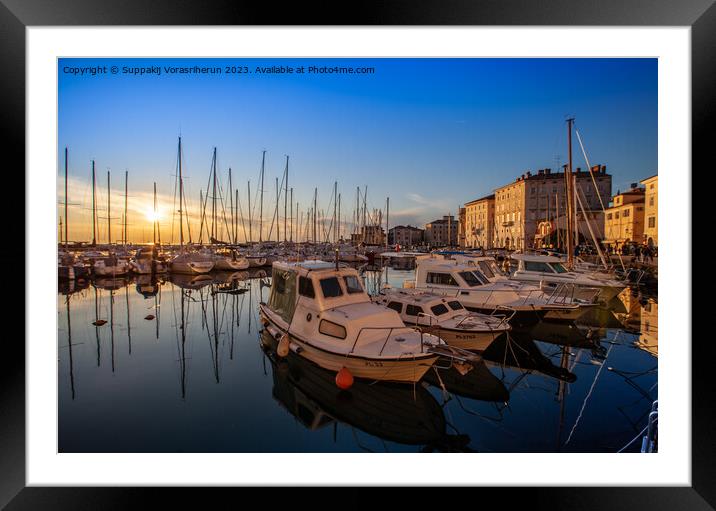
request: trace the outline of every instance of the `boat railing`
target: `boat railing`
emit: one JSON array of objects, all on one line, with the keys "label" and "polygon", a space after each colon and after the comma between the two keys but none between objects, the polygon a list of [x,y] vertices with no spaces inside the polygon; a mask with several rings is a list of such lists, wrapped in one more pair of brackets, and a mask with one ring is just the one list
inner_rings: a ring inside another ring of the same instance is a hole
[{"label": "boat railing", "polygon": [[416,332],[420,334],[421,353],[424,352],[423,332],[417,328],[403,326],[389,327],[367,327],[361,327],[349,353],[349,354],[353,354],[360,338],[364,331],[387,331],[386,337],[378,354],[380,356],[383,352],[394,331],[399,331]]}]

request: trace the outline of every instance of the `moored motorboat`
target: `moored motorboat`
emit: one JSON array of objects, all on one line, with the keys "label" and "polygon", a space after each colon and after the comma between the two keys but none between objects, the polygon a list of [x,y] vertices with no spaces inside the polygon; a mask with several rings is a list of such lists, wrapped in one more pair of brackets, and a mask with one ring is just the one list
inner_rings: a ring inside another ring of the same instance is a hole
[{"label": "moored motorboat", "polygon": [[214,268],[214,261],[209,257],[197,252],[182,252],[169,261],[169,266],[171,273],[187,274],[191,275],[208,273],[210,271]]},{"label": "moored motorboat", "polygon": [[452,299],[441,295],[413,289],[384,289],[382,293],[373,297],[374,301],[398,312],[405,323],[425,328],[442,339],[449,345],[468,350],[483,350],[493,341],[510,330],[509,317],[505,316],[500,317],[467,311],[457,299]]},{"label": "moored motorboat", "polygon": [[437,337],[405,326],[397,312],[371,302],[355,269],[321,261],[306,261],[294,263],[278,262],[273,264],[271,292],[268,302],[259,305],[263,325],[274,338],[280,339],[292,351],[331,371],[348,370],[353,377],[375,380],[413,383],[418,381],[439,357],[431,348],[444,346],[444,342]]}]

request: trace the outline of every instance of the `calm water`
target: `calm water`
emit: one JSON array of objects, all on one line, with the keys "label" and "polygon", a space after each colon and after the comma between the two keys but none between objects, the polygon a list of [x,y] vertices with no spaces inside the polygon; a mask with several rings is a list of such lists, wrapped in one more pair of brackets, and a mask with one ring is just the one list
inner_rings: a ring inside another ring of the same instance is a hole
[{"label": "calm water", "polygon": [[[215,275],[203,281],[184,276],[153,282],[148,278],[99,280],[82,289],[61,287],[58,297],[59,451],[64,452],[355,452],[475,451],[484,452],[616,452],[643,430],[653,401],[657,398],[657,301],[627,289],[611,309],[588,319],[589,325],[539,324],[530,330],[514,332],[509,341],[495,341],[483,354],[485,361],[465,376],[443,369],[417,386],[357,382],[348,392],[337,389],[333,375],[296,356],[280,359],[262,343],[257,303],[268,298],[270,282],[262,272]],[[366,271],[366,285],[372,290],[386,281],[397,287],[414,275],[411,270]],[[626,451],[639,451],[640,438]]]}]

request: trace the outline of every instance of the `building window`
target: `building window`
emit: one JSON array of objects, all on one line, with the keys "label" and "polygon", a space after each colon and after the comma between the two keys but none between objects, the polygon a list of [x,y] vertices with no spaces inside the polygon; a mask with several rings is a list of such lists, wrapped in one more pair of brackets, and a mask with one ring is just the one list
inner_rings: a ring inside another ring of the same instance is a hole
[{"label": "building window", "polygon": [[648,227],[651,228],[655,228],[655,216],[654,218],[653,216],[648,218]]},{"label": "building window", "polygon": [[649,206],[654,206],[654,198],[653,196],[649,198]]},{"label": "building window", "polygon": [[629,211],[628,209],[623,211],[623,217],[626,218],[630,216],[630,209]]},{"label": "building window", "polygon": [[612,213],[608,213],[607,216],[607,220],[611,220],[612,218]]}]

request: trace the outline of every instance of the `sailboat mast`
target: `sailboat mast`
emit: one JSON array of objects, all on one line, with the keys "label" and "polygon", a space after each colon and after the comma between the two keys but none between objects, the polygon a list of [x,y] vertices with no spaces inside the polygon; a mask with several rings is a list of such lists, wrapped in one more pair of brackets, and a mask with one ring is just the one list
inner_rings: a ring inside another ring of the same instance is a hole
[{"label": "sailboat mast", "polygon": [[235,222],[234,207],[232,186],[231,173],[231,169],[229,166],[229,193],[230,205],[231,227],[231,232],[229,236],[229,241],[235,244]]},{"label": "sailboat mast", "polygon": [[97,233],[96,220],[97,215],[96,212],[96,189],[95,166],[95,162],[96,161],[92,160],[92,246],[96,246],[96,231]]},{"label": "sailboat mast", "polygon": [[279,206],[279,199],[280,201],[279,192],[279,184],[277,176],[275,179],[276,191],[276,202],[275,215],[277,232],[277,236],[276,240],[278,244],[280,241],[280,229]]},{"label": "sailboat mast", "polygon": [[251,204],[250,183],[250,179],[248,182],[248,204],[249,226],[249,243],[253,242],[252,241],[252,215]]},{"label": "sailboat mast", "polygon": [[567,213],[566,211],[567,221],[567,248],[568,268],[572,269],[574,262],[574,253],[573,244],[574,246],[573,233],[574,229],[573,222],[573,210],[574,206],[573,202],[572,163],[572,126],[574,118],[567,119],[568,135],[568,166],[565,172],[566,185]]},{"label": "sailboat mast", "polygon": [[313,218],[313,242],[316,243],[317,239],[317,214],[316,216],[317,210],[317,188],[318,187],[314,188],[314,195]]},{"label": "sailboat mast", "polygon": [[212,162],[213,183],[212,192],[212,221],[210,242],[213,243],[213,239],[216,239],[217,235],[216,230],[216,169],[216,147],[214,147]]},{"label": "sailboat mast", "polygon": [[180,238],[180,246],[182,249],[184,245],[183,230],[183,190],[182,167],[181,140],[181,136],[180,135],[178,146],[178,158],[179,180],[179,206],[180,224],[179,228]]},{"label": "sailboat mast", "polygon": [[261,175],[260,179],[261,183],[260,209],[259,230],[259,243],[263,242],[262,241],[263,221],[263,206],[264,184],[265,157],[265,149],[262,154],[262,160]]},{"label": "sailboat mast", "polygon": [[293,187],[291,187],[290,192],[290,199],[291,203],[290,212],[291,217],[290,218],[290,242],[293,242],[294,220],[293,211],[294,211],[293,206]]},{"label": "sailboat mast", "polygon": [[108,231],[108,244],[111,245],[111,202],[110,179],[110,172],[108,169],[107,174],[108,184],[107,209]]},{"label": "sailboat mast", "polygon": [[157,216],[157,208],[156,185],[156,181],[153,184],[153,214],[154,218],[153,227],[153,244],[156,245],[157,241],[157,225],[158,221]]},{"label": "sailboat mast", "polygon": [[68,149],[69,148],[65,147],[65,163],[64,167],[65,173],[65,179],[64,216],[64,227],[65,235],[64,233],[65,241],[65,250],[68,246],[68,218],[67,214],[68,210]]},{"label": "sailboat mast", "polygon": [[341,237],[340,217],[341,213],[341,195],[339,192],[338,199],[338,238],[340,241]]},{"label": "sailboat mast", "polygon": [[334,206],[333,219],[334,243],[337,242],[337,181],[335,181],[334,184]]},{"label": "sailboat mast", "polygon": [[127,209],[128,187],[128,172],[126,169],[125,174],[125,191],[124,214],[124,230],[123,237],[124,245],[126,245],[128,236],[127,235]]},{"label": "sailboat mast", "polygon": [[385,242],[386,246],[386,250],[388,247],[388,243],[389,223],[389,196],[386,200],[386,238]]},{"label": "sailboat mast", "polygon": [[287,214],[288,192],[288,171],[289,157],[290,156],[286,155],[285,181],[284,207],[284,242],[288,241],[287,240]]}]

